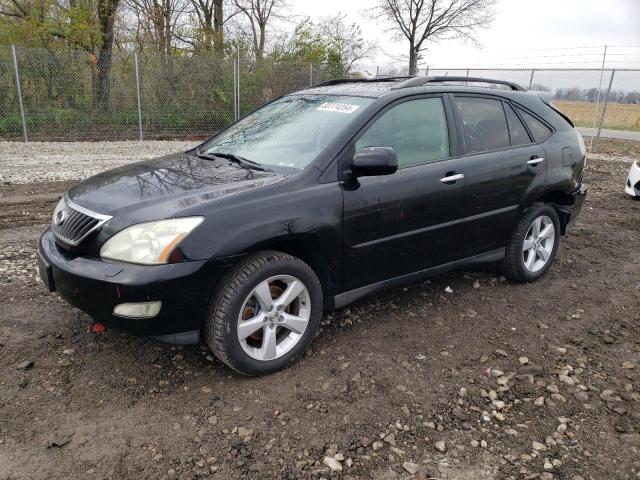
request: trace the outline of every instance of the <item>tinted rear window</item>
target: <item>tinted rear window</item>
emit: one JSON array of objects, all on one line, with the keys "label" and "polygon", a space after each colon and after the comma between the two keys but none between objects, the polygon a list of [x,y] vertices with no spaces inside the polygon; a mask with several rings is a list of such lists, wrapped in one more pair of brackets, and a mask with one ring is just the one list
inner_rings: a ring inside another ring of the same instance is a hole
[{"label": "tinted rear window", "polygon": [[521,109],[518,109],[527,126],[532,134],[534,138],[537,143],[541,143],[545,141],[550,137],[553,132],[552,130],[539,120],[527,112]]},{"label": "tinted rear window", "polygon": [[509,134],[504,110],[501,101],[492,99],[468,97],[456,97],[455,102],[462,124],[462,132],[467,153],[473,153],[505,148],[509,147]]}]

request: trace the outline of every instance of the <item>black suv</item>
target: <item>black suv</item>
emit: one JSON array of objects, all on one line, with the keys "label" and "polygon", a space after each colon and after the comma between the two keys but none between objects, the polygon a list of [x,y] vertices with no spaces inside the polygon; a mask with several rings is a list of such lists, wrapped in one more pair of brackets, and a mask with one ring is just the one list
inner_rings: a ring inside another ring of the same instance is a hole
[{"label": "black suv", "polygon": [[303,351],[316,333],[323,309],[340,308],[369,293],[471,263],[499,262],[507,278],[526,283],[542,277],[554,261],[560,237],[580,211],[587,190],[581,182],[585,163],[585,145],[568,118],[538,96],[512,83],[475,78],[408,77],[371,80],[328,81],[271,102],[189,151],[129,165],[97,175],[69,190],[55,209],[52,224],[39,241],[40,276],[49,287],[103,325],[175,343],[206,342],[218,359],[244,374],[261,374],[282,368]]}]

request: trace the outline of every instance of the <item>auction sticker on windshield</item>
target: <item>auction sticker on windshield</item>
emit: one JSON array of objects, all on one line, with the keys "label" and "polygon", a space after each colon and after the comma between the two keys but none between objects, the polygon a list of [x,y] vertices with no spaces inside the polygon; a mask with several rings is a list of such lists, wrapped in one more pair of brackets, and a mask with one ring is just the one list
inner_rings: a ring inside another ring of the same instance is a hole
[{"label": "auction sticker on windshield", "polygon": [[326,102],[319,106],[317,110],[322,111],[330,111],[349,114],[353,113],[360,106],[351,104],[332,102]]}]

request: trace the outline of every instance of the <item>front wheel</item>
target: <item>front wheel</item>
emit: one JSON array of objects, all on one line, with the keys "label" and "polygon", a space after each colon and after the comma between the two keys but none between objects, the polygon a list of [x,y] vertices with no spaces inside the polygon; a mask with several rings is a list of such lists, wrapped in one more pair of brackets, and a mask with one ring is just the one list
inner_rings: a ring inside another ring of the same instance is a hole
[{"label": "front wheel", "polygon": [[538,203],[526,210],[511,237],[507,246],[502,266],[503,273],[510,279],[521,282],[534,282],[543,276],[551,266],[555,258],[560,239],[560,224],[558,214],[553,206],[546,204]]},{"label": "front wheel", "polygon": [[238,372],[249,375],[258,375],[274,372],[284,367],[301,354],[312,339],[318,327],[322,312],[322,292],[320,282],[312,269],[298,258],[277,251],[268,251],[252,255],[243,260],[224,277],[214,297],[205,328],[205,340],[217,358]]}]

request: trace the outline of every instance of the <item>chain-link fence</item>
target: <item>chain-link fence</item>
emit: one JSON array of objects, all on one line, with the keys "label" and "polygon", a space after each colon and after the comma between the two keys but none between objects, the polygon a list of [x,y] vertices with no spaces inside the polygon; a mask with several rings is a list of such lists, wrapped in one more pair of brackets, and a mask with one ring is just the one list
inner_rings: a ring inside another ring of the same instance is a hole
[{"label": "chain-link fence", "polygon": [[[277,97],[321,81],[342,76],[322,65],[266,61],[257,63],[248,59],[221,58],[213,54],[207,55],[166,56],[144,52],[132,53],[113,52],[111,59],[100,59],[88,52],[66,49],[53,50],[6,46],[0,48],[0,140],[76,140],[161,139],[198,137],[210,135],[250,111]],[[570,116],[578,126],[640,131],[640,70],[610,69],[431,69],[420,70],[419,75],[481,77],[513,81],[533,90],[544,90],[562,110]],[[355,75],[371,77],[406,75],[406,70],[375,67],[354,68]]]},{"label": "chain-link fence", "polygon": [[90,53],[68,49],[52,50],[0,46],[0,139],[9,140],[61,141],[183,138],[207,136],[219,130],[246,113],[275,98],[334,76],[321,65],[280,62],[253,62],[211,55],[175,56],[135,53],[114,53],[110,61],[100,60]]}]

